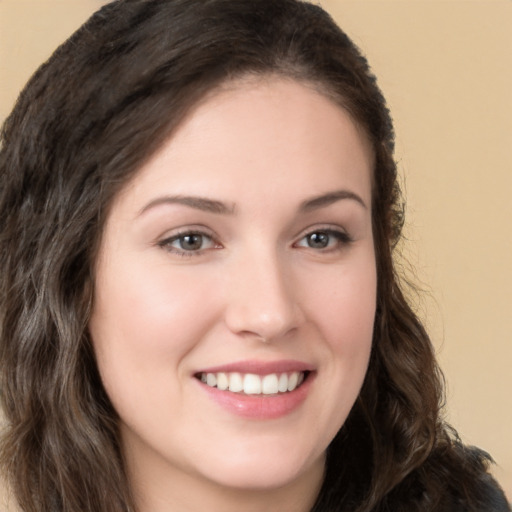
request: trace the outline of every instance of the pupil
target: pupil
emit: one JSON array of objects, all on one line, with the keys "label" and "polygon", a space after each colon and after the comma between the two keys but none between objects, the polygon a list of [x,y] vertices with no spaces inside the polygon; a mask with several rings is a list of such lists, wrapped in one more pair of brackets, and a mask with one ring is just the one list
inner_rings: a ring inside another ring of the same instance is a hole
[{"label": "pupil", "polygon": [[319,232],[317,233],[313,233],[308,236],[308,242],[310,247],[315,248],[324,248],[328,246],[329,240],[329,236],[327,233]]},{"label": "pupil", "polygon": [[202,242],[202,237],[203,236],[194,234],[192,235],[186,235],[181,238],[180,244],[182,249],[187,250],[196,250],[201,248]]}]

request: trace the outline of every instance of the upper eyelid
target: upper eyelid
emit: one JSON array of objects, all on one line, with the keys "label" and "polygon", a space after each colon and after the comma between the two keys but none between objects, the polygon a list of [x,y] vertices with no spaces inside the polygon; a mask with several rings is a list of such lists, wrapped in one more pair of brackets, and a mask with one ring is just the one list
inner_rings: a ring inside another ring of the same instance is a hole
[{"label": "upper eyelid", "polygon": [[[203,225],[193,225],[189,226],[185,226],[166,231],[165,234],[158,237],[157,238],[155,243],[162,246],[183,236],[191,234],[195,234],[205,236],[209,238],[217,245],[223,245],[220,239],[213,230]],[[303,239],[305,237],[315,232],[322,231],[333,233],[338,233],[346,237],[351,240],[353,238],[347,229],[337,224],[332,224],[327,223],[323,224],[314,224],[304,228],[295,235],[292,240],[292,245]],[[200,252],[200,250],[195,252]]]},{"label": "upper eyelid", "polygon": [[176,228],[170,230],[166,230],[163,235],[159,235],[156,239],[157,243],[174,239],[190,234],[196,234],[206,236],[211,238],[215,240],[218,238],[214,232],[210,229],[205,226],[197,225],[193,225],[191,226],[187,226]]},{"label": "upper eyelid", "polygon": [[[178,228],[171,233],[163,235],[157,238],[154,244],[170,253],[185,256],[197,256],[208,250],[221,248],[222,246],[217,236],[208,229],[203,226],[202,228],[186,227]],[[188,251],[174,247],[170,245],[180,238],[188,235],[200,235],[210,239],[214,247]]]},{"label": "upper eyelid", "polygon": [[309,234],[319,231],[323,231],[343,234],[351,238],[349,231],[345,228],[336,224],[332,224],[327,223],[323,224],[314,224],[303,229],[293,238],[298,241]]},{"label": "upper eyelid", "polygon": [[348,230],[338,225],[326,224],[322,225],[314,225],[307,228],[294,238],[292,245],[298,248],[304,248],[300,244],[305,238],[312,234],[320,232],[326,233],[331,237],[337,238],[337,243],[340,247],[351,244],[355,240]]},{"label": "upper eyelid", "polygon": [[[217,242],[216,238],[206,233],[192,230],[184,230],[184,231],[159,239],[156,243],[156,245],[167,253],[175,256],[186,257],[198,257],[211,250],[222,248],[221,244]],[[175,241],[187,235],[198,235],[211,239],[212,247],[201,248],[196,250],[188,250],[172,246]]]}]

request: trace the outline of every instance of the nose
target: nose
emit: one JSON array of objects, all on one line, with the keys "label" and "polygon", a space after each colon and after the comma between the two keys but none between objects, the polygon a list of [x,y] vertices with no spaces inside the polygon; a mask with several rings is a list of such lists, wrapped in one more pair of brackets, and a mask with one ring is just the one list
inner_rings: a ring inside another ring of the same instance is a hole
[{"label": "nose", "polygon": [[225,320],[228,327],[233,333],[246,338],[254,338],[269,343],[282,338],[296,329],[301,321],[301,313],[294,288],[294,281],[284,262],[280,261],[278,255],[268,255],[264,257],[256,257],[241,257],[239,262],[230,268],[228,297],[225,314]]}]

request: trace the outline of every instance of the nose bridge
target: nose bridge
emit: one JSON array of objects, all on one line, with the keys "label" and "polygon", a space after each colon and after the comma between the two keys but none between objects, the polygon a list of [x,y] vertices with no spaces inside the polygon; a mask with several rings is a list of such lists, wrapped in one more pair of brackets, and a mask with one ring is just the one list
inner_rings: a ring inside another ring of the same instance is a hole
[{"label": "nose bridge", "polygon": [[292,280],[283,260],[277,250],[263,250],[251,251],[240,254],[231,268],[229,298],[226,313],[226,321],[230,329],[235,333],[254,336],[269,341],[281,337],[298,325],[298,309],[295,299]]}]

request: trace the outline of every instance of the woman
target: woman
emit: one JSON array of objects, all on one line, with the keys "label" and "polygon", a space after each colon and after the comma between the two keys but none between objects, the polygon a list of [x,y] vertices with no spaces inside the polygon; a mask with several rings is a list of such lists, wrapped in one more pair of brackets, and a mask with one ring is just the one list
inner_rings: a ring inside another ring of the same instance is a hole
[{"label": "woman", "polygon": [[442,387],[429,338],[401,293],[391,254],[400,235],[402,211],[393,158],[393,130],[387,107],[363,56],[320,8],[293,0],[120,1],[102,8],[43,65],[26,87],[3,129],[0,190],[2,399],[8,423],[1,459],[17,500],[24,511],[133,511],[214,510],[345,511],[509,510],[504,496],[487,472],[488,455],[463,446],[441,419]]}]

